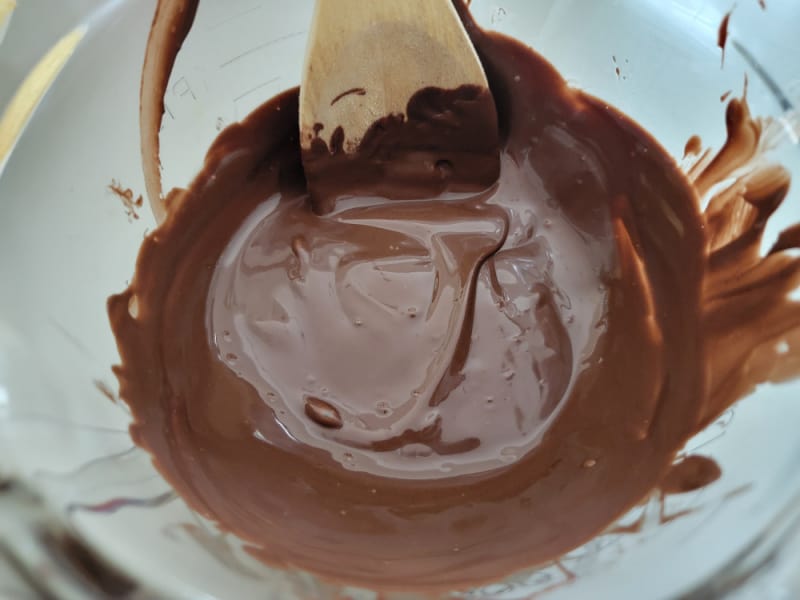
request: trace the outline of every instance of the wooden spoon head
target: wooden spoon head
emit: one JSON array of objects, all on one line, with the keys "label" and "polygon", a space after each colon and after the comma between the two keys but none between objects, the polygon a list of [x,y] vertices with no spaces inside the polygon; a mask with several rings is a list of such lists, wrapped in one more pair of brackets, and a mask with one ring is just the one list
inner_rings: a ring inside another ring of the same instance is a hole
[{"label": "wooden spoon head", "polygon": [[400,2],[365,0],[318,0],[300,95],[300,131],[304,165],[316,211],[328,212],[340,195],[378,195],[396,199],[430,197],[446,191],[471,191],[492,185],[499,173],[499,146],[496,111],[483,68],[450,0],[407,0]]}]

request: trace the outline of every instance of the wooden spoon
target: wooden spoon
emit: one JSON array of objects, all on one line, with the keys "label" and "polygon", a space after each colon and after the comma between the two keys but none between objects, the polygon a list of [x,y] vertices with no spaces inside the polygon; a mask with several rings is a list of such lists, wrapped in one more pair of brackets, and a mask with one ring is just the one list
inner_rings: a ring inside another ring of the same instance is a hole
[{"label": "wooden spoon", "polygon": [[[460,116],[466,127],[476,128],[476,136],[465,136],[465,132],[444,132],[443,143],[453,145],[459,140],[474,139],[470,152],[486,152],[493,164],[490,170],[495,177],[499,168],[496,113],[483,68],[451,0],[317,0],[306,57],[300,94],[299,118],[304,164],[309,175],[309,153],[316,142],[332,154],[356,154],[370,129],[380,119],[392,115],[404,122],[408,121],[409,101],[426,88],[441,90],[471,90],[470,101],[488,100],[490,109],[484,113],[464,111]],[[408,163],[409,157],[423,161],[435,160],[435,156],[411,152],[415,138],[407,131],[399,144],[404,150],[398,158]],[[373,148],[369,151],[391,161],[396,152]],[[448,98],[435,100],[433,109],[425,106],[426,116],[448,102]],[[315,177],[309,177],[309,189],[314,196]],[[392,172],[392,167],[383,164],[380,173]],[[461,149],[452,147],[438,149],[457,151]],[[398,141],[392,138],[391,145],[398,147]],[[449,165],[450,159],[435,162]],[[410,172],[406,163],[401,171]]]}]

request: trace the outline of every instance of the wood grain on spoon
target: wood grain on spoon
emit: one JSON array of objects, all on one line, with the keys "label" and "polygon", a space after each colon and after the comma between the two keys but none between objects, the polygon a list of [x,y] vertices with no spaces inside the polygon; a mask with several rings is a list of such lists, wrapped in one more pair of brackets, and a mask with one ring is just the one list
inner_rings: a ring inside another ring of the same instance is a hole
[{"label": "wood grain on spoon", "polygon": [[[365,177],[374,183],[380,175],[421,174],[423,181],[435,176],[435,165],[450,178],[446,189],[459,188],[459,179],[473,180],[475,168],[481,171],[481,180],[495,178],[499,167],[496,113],[484,70],[451,0],[317,0],[302,79],[299,113],[301,144],[312,197],[319,190],[317,174],[322,171],[329,176],[331,169],[309,169],[312,150],[316,159],[329,155],[354,155],[367,150],[371,164],[359,166],[365,175],[348,177],[348,182],[360,183]],[[491,165],[477,165],[474,159],[483,152]],[[462,158],[465,152],[471,158],[459,168],[452,161]],[[388,192],[388,182],[380,192]],[[444,129],[433,136],[433,129]],[[342,158],[336,168],[346,164]]]}]

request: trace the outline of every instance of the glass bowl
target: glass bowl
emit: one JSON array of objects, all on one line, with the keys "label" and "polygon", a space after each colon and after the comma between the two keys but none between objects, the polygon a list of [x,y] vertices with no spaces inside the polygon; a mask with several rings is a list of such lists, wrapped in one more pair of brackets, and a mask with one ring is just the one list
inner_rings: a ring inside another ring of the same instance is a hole
[{"label": "glass bowl", "polygon": [[[103,557],[165,598],[378,598],[373,591],[336,588],[302,572],[278,572],[256,562],[243,551],[240,542],[191,512],[159,476],[145,453],[132,445],[127,433],[129,415],[116,397],[116,381],[109,368],[119,360],[104,308],[107,297],[126,288],[142,237],[156,225],[146,206],[127,205],[108,188],[112,184],[144,194],[138,139],[139,74],[155,1],[109,0],[86,18],[84,38],[30,120],[0,176],[0,462],[42,494],[52,512]],[[764,11],[757,0],[740,1],[732,14],[724,66],[717,41],[720,23],[733,4],[728,0],[474,0],[471,7],[480,24],[523,40],[553,62],[571,84],[608,101],[636,119],[680,161],[688,138],[698,134],[707,146],[718,148],[725,139],[723,94],[741,94],[748,74],[748,101],[754,114],[783,121],[787,135],[772,155],[800,179],[799,129],[800,71],[799,4],[791,0],[769,0]],[[455,590],[441,597],[488,600],[538,598],[710,598],[740,587],[791,540],[800,526],[800,435],[800,382],[761,386],[690,442],[686,449],[712,456],[722,466],[723,478],[703,490],[662,499],[654,495],[608,531],[557,561],[476,590]],[[201,165],[206,148],[218,132],[278,92],[298,84],[313,1],[204,0],[169,82],[161,140],[164,188],[186,185]],[[800,220],[800,194],[796,186],[765,237]]]}]

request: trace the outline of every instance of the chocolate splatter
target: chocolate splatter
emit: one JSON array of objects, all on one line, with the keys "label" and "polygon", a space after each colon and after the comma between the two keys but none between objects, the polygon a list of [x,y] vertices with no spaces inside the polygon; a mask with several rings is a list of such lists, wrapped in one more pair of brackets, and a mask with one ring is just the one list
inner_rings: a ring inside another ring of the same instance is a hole
[{"label": "chocolate splatter", "polygon": [[368,92],[363,88],[352,88],[341,93],[331,100],[330,105],[333,106],[342,99],[350,95],[354,95],[363,96]]},{"label": "chocolate splatter", "polygon": [[694,156],[699,155],[702,150],[702,141],[700,137],[695,135],[690,137],[685,146],[684,151],[683,158],[685,159],[690,156]]},{"label": "chocolate splatter", "polygon": [[732,10],[725,14],[718,28],[717,44],[721,51],[721,66],[724,67],[726,46],[729,34],[729,29],[730,19],[733,12],[733,8]]},{"label": "chocolate splatter", "polygon": [[137,209],[141,208],[143,204],[143,199],[142,195],[134,197],[134,192],[129,188],[123,188],[120,183],[113,179],[111,183],[108,187],[108,190],[116,195],[121,200],[129,221],[137,220],[140,218]]}]

